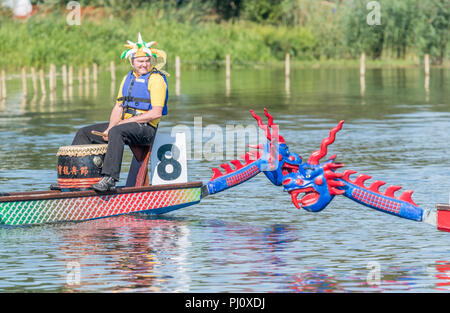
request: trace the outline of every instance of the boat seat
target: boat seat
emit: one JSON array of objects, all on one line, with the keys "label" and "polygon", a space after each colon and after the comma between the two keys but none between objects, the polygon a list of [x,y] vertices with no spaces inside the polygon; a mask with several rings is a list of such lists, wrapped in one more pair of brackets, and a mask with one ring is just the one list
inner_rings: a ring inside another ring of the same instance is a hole
[{"label": "boat seat", "polygon": [[126,184],[126,187],[134,187],[149,186],[149,169],[148,167],[150,159],[151,152],[155,135],[151,144],[149,145],[130,145],[130,148],[133,154],[133,157],[131,162]]}]

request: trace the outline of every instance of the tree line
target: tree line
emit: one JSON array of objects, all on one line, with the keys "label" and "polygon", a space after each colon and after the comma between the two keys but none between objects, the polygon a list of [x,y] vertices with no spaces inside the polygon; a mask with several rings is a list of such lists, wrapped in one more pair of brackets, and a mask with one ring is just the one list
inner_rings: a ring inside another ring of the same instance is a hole
[{"label": "tree line", "polygon": [[[82,6],[92,6],[110,8],[119,16],[130,18],[134,11],[142,9],[165,12],[162,18],[175,16],[178,23],[203,23],[232,24],[244,21],[263,26],[260,32],[269,32],[265,27],[275,27],[280,29],[279,35],[275,32],[271,32],[272,39],[265,35],[265,41],[281,57],[284,53],[304,57],[308,53],[312,59],[328,59],[355,58],[363,52],[372,59],[387,58],[403,59],[429,54],[435,64],[440,64],[450,56],[449,48],[450,36],[450,0],[330,0],[326,1],[312,0],[78,0]],[[67,4],[69,0],[32,0],[33,4],[52,6],[62,6]],[[377,20],[376,14],[378,14],[378,22],[372,24],[370,19]],[[288,40],[281,40],[276,36],[288,38]]]}]

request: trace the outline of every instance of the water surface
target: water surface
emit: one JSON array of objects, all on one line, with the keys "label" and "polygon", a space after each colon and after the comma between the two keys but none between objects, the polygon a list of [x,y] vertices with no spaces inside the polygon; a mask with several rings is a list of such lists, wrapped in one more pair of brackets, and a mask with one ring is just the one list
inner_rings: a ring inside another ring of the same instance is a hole
[{"label": "water surface", "polygon": [[[0,291],[5,292],[93,292],[135,291],[140,292],[437,292],[448,292],[450,284],[450,236],[428,225],[409,221],[369,209],[339,196],[321,213],[313,213],[297,210],[280,187],[273,186],[262,174],[245,183],[225,192],[204,199],[200,204],[158,217],[124,216],[84,222],[28,227],[0,227]],[[178,95],[174,75],[169,78],[170,94],[170,114],[161,122],[160,131],[169,132],[175,126],[181,124],[193,128],[195,117],[202,117],[202,126],[257,125],[249,113],[250,108],[262,115],[265,107],[273,114],[290,149],[306,158],[320,146],[320,142],[341,119],[346,121],[329,151],[329,155],[336,154],[345,167],[414,191],[413,200],[424,208],[434,208],[435,203],[448,203],[450,191],[450,132],[449,70],[433,68],[428,87],[420,69],[367,69],[365,80],[361,82],[358,70],[326,69],[291,70],[290,82],[285,82],[282,69],[233,70],[228,85],[223,70],[182,71]],[[30,78],[27,97],[23,96],[20,78],[8,79],[8,100],[0,106],[0,191],[5,192],[45,189],[56,180],[56,152],[60,146],[70,144],[77,128],[108,119],[119,82],[112,85],[107,71],[100,73],[98,86],[83,86],[81,94],[77,81],[71,91],[63,88],[61,79],[55,96],[33,95]],[[188,160],[189,181],[208,181],[212,174],[211,169],[228,160]],[[131,156],[126,150],[121,176],[124,183]]]}]

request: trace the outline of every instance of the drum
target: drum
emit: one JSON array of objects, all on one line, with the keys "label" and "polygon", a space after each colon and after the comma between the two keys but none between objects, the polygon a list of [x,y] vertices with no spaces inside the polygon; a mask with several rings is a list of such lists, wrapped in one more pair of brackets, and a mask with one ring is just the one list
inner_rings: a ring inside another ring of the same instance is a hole
[{"label": "drum", "polygon": [[101,173],[104,159],[107,149],[108,144],[96,144],[92,145],[82,145],[64,146],[60,147],[57,153],[58,161],[57,178],[58,185],[61,189],[76,190],[84,190],[89,188],[96,183],[102,178]]}]

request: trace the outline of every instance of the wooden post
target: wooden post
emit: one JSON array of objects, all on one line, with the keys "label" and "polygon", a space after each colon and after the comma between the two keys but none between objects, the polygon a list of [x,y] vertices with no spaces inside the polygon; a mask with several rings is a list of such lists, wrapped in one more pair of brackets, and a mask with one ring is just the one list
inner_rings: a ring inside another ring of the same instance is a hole
[{"label": "wooden post", "polygon": [[73,66],[71,65],[69,66],[68,75],[68,82],[69,86],[72,86],[73,84]]},{"label": "wooden post", "polygon": [[51,64],[50,67],[50,91],[53,92],[56,90],[56,66],[53,64]]},{"label": "wooden post", "polygon": [[360,61],[360,76],[365,76],[365,62],[366,56],[364,52],[361,54]]},{"label": "wooden post", "polygon": [[226,96],[229,97],[231,88],[231,83],[230,79],[231,75],[231,65],[230,54],[228,54],[227,53],[225,62],[226,66]]},{"label": "wooden post", "polygon": [[26,75],[26,71],[25,67],[23,67],[21,72],[22,80],[22,84],[24,97],[26,97],[27,93],[27,84]]},{"label": "wooden post", "polygon": [[115,65],[114,61],[111,61],[110,63],[111,79],[114,83],[116,79],[115,70]]},{"label": "wooden post", "polygon": [[365,92],[365,77],[366,76],[362,75],[360,77],[360,92],[361,96],[364,96]]},{"label": "wooden post", "polygon": [[424,65],[425,75],[428,76],[429,76],[430,72],[429,54],[425,54],[424,59]]},{"label": "wooden post", "polygon": [[98,66],[95,62],[93,65],[93,80],[94,84],[97,84],[98,74]]},{"label": "wooden post", "polygon": [[64,89],[67,85],[67,69],[66,65],[63,65],[62,68],[62,77]]},{"label": "wooden post", "polygon": [[90,81],[90,71],[89,67],[86,67],[85,70],[85,81],[86,85],[89,85]]},{"label": "wooden post", "polygon": [[46,91],[45,82],[44,72],[42,68],[39,71],[39,76],[40,80],[41,90],[42,95],[46,95]]},{"label": "wooden post", "polygon": [[285,77],[290,76],[290,55],[288,52],[285,56]]},{"label": "wooden post", "polygon": [[285,79],[285,88],[286,96],[289,97],[290,97],[290,76],[286,76]]},{"label": "wooden post", "polygon": [[32,82],[33,86],[33,93],[35,94],[39,93],[38,92],[37,77],[35,68],[33,66],[31,69]]},{"label": "wooden post", "polygon": [[230,75],[231,70],[230,69],[231,67],[230,54],[227,54],[226,57],[226,77],[227,79],[230,78],[231,74]]}]

